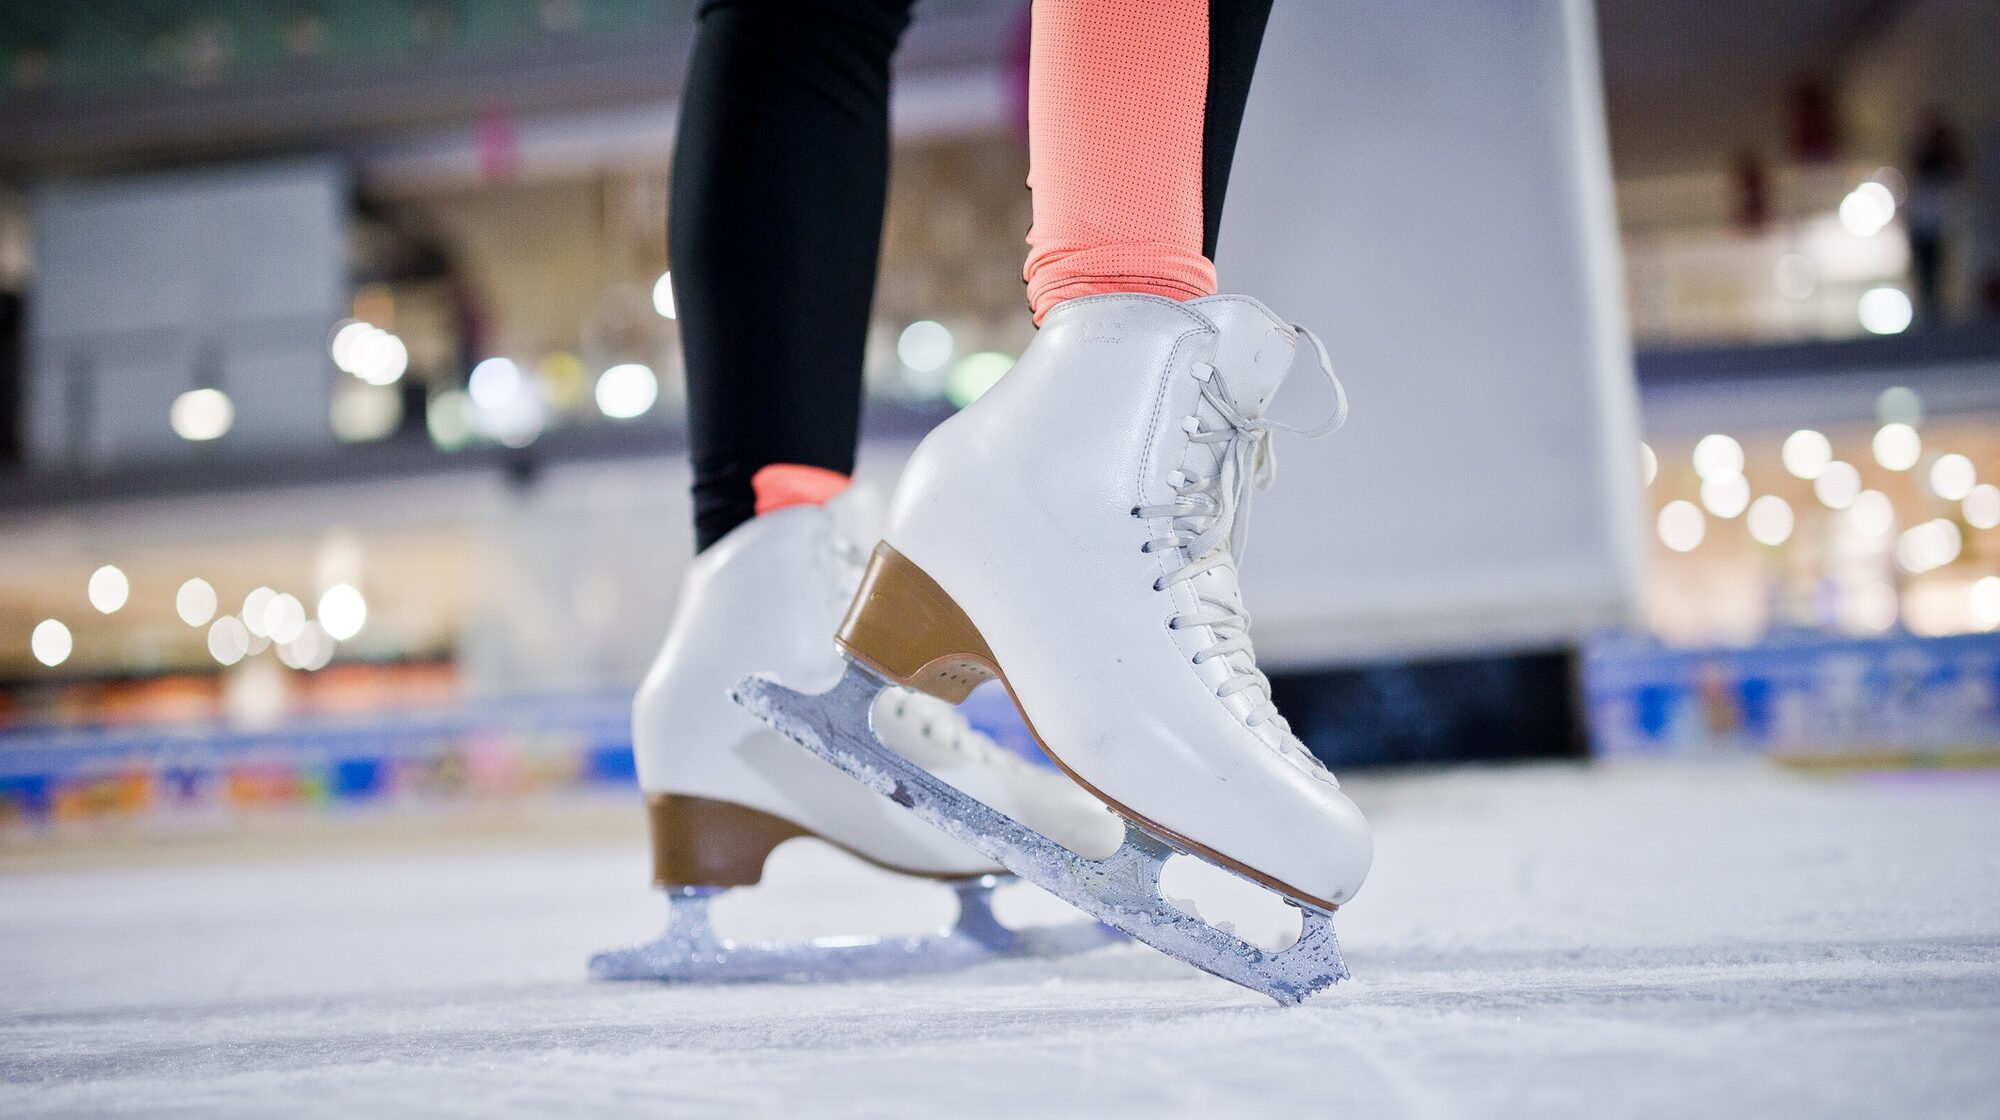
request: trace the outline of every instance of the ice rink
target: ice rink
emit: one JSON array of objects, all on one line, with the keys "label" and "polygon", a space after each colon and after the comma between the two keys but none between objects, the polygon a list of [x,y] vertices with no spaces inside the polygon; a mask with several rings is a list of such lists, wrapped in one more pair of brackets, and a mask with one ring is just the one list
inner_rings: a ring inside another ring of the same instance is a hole
[{"label": "ice rink", "polygon": [[[2,880],[0,1115],[558,1115],[1017,1116],[2000,1116],[2000,776],[1974,774],[1822,779],[1735,764],[1727,767],[1472,771],[1350,783],[1378,829],[1375,877],[1338,923],[1356,979],[1292,1011],[1129,945],[1054,964],[1004,963],[945,978],[862,984],[687,990],[588,983],[582,969],[591,949],[650,936],[664,908],[644,890],[638,833],[594,806],[566,825],[480,835],[402,837],[361,825],[273,851],[17,860]],[[947,917],[941,889],[903,884],[802,843],[783,851],[765,890],[717,914],[726,932],[780,934],[920,927]]]}]

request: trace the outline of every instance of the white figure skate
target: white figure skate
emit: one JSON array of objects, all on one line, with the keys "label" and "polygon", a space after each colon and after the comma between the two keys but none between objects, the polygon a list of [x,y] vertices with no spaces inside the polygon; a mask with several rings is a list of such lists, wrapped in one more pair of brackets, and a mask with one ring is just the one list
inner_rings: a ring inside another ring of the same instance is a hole
[{"label": "white figure skate", "polygon": [[[960,967],[1003,956],[1056,955],[1090,949],[1118,936],[1095,921],[1014,931],[994,919],[989,896],[1008,877],[998,864],[857,785],[730,704],[729,686],[747,672],[769,670],[797,679],[834,680],[841,666],[829,636],[859,579],[865,544],[874,541],[880,510],[852,488],[827,506],[796,506],[754,518],[697,557],[686,579],[670,633],[634,702],[634,749],[652,832],[655,880],[669,895],[669,930],[654,943],[596,954],[589,964],[595,978],[714,982],[883,976]],[[944,934],[889,938],[843,937],[801,942],[734,943],[717,937],[708,919],[708,902],[723,890],[759,882],[766,856],[782,842],[802,835],[820,838],[884,868],[947,882],[959,896],[958,924]],[[999,748],[941,700],[899,689],[881,696],[877,718],[892,749],[971,794],[998,806],[1082,851],[1110,852],[1120,841],[1118,819],[1063,776]]]},{"label": "white figure skate", "polygon": [[[984,397],[942,425],[919,446],[895,498],[887,531],[837,637],[850,667],[834,690],[812,697],[759,677],[738,685],[738,702],[870,786],[1079,908],[1176,957],[1290,1003],[1345,977],[1329,914],[1360,887],[1373,853],[1363,817],[1277,714],[1251,648],[1236,572],[1251,487],[1270,478],[1267,408],[1304,337],[1334,393],[1333,415],[1309,436],[1328,433],[1344,418],[1346,400],[1319,341],[1246,297],[1218,296],[1182,303],[1149,296],[1097,296],[1060,304],[1012,371]],[[1126,843],[1107,860],[1080,857],[1001,805],[972,802],[883,745],[869,727],[877,693],[901,685],[957,701],[985,677],[1002,677],[1045,752],[1127,821]],[[1301,939],[1281,952],[1266,952],[1168,905],[1159,894],[1160,865],[1174,850],[1193,855],[1276,891],[1303,910]]]}]

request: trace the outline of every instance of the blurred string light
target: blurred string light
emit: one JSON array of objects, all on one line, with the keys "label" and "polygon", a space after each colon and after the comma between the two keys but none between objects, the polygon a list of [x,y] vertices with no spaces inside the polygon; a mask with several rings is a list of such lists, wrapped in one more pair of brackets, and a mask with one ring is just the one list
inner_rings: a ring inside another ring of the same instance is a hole
[{"label": "blurred string light", "polygon": [[940,369],[952,358],[956,341],[949,329],[935,321],[921,320],[909,324],[900,334],[897,344],[897,354],[903,365],[916,372],[927,373]]},{"label": "blurred string light", "polygon": [[1990,629],[2000,625],[2000,576],[1986,576],[1974,582],[1968,590],[1968,610],[1974,621],[1982,627]]},{"label": "blurred string light", "polygon": [[212,657],[222,666],[231,666],[242,660],[249,651],[251,636],[243,621],[231,615],[217,619],[208,631],[207,646]]},{"label": "blurred string light", "polygon": [[1877,462],[1886,469],[1899,472],[1911,469],[1920,460],[1922,447],[1920,436],[1914,428],[1907,423],[1893,422],[1883,425],[1876,433],[1872,441],[1872,451]]},{"label": "blurred string light", "polygon": [[2000,487],[1989,483],[1982,483],[1973,487],[1964,499],[1961,510],[1968,524],[1974,528],[1983,530],[2000,527]]},{"label": "blurred string light", "polygon": [[406,344],[397,336],[370,323],[358,320],[347,320],[336,327],[329,342],[329,352],[337,367],[371,385],[386,386],[398,381],[408,369],[409,356]]},{"label": "blurred string light", "polygon": [[457,450],[467,442],[473,430],[470,397],[460,390],[447,390],[431,398],[426,407],[426,427],[433,444],[442,450],[449,451]]},{"label": "blurred string light", "polygon": [[[302,633],[296,640],[276,645],[276,655],[281,664],[288,668],[297,669],[304,669],[304,656],[312,652],[310,639]],[[330,637],[328,643],[330,647],[332,643]]]},{"label": "blurred string light", "polygon": [[1861,294],[1856,306],[1857,318],[1864,329],[1875,335],[1890,335],[1902,333],[1912,324],[1914,309],[1909,297],[1898,288],[1884,286],[1871,289]]},{"label": "blurred string light", "polygon": [[335,641],[318,621],[305,622],[295,637],[276,646],[279,662],[290,668],[304,671],[317,671],[330,663],[335,649]]},{"label": "blurred string light", "polygon": [[233,401],[219,389],[203,388],[181,393],[170,406],[169,420],[172,430],[183,439],[193,442],[212,441],[225,435],[233,425],[234,417]]},{"label": "blurred string light", "polygon": [[1700,544],[1706,533],[1705,518],[1700,508],[1686,500],[1676,500],[1668,503],[1662,508],[1657,518],[1656,527],[1661,543],[1675,552],[1690,552]]},{"label": "blurred string light", "polygon": [[1848,522],[1861,536],[1888,536],[1896,526],[1896,506],[1881,490],[1862,490],[1848,507]]},{"label": "blurred string light", "polygon": [[1963,454],[1951,453],[1939,457],[1933,464],[1930,473],[1930,484],[1933,491],[1939,497],[1949,501],[1959,501],[1969,496],[1977,482],[1977,473],[1973,462]]},{"label": "blurred string light", "polygon": [[1659,465],[1657,455],[1647,442],[1641,441],[1639,445],[1643,482],[1644,486],[1651,486],[1657,478]]},{"label": "blurred string light", "polygon": [[128,602],[130,589],[129,582],[124,572],[116,566],[107,564],[96,569],[91,575],[87,583],[87,595],[91,605],[102,614],[113,614]]},{"label": "blurred string light", "polygon": [[1795,517],[1791,506],[1782,498],[1775,495],[1765,495],[1756,499],[1749,507],[1746,522],[1749,533],[1758,543],[1774,547],[1782,544],[1790,538],[1795,525]]},{"label": "blurred string light", "polygon": [[470,428],[513,448],[525,447],[540,436],[544,422],[543,410],[539,400],[526,391],[526,382],[519,368],[512,360],[502,357],[485,359],[473,368],[467,387],[474,407],[469,414]]},{"label": "blurred string light", "polygon": [[1895,550],[1896,563],[1905,571],[1913,575],[1921,575],[1951,563],[1959,557],[1963,544],[1962,536],[1955,522],[1940,518],[1928,521],[1907,530],[1898,537]]},{"label": "blurred string light", "polygon": [[1750,485],[1741,473],[1714,477],[1704,480],[1700,488],[1701,504],[1711,513],[1720,518],[1729,519],[1742,514],[1750,503]]},{"label": "blurred string light", "polygon": [[1821,503],[1832,509],[1841,510],[1848,508],[1855,500],[1861,490],[1861,480],[1858,470],[1844,461],[1836,460],[1827,464],[1813,481],[1814,494]]},{"label": "blurred string light", "polygon": [[266,606],[263,615],[261,633],[275,643],[282,644],[295,640],[302,630],[306,621],[303,605],[296,597],[287,592],[273,597]]},{"label": "blurred string light", "polygon": [[523,448],[534,442],[541,434],[544,424],[544,416],[539,404],[529,397],[522,396],[511,407],[495,412],[474,412],[475,428],[510,448]]},{"label": "blurred string light", "polygon": [[1786,470],[1797,478],[1810,481],[1816,478],[1832,460],[1832,448],[1826,436],[1816,430],[1803,429],[1792,432],[1782,444],[1781,460]]},{"label": "blurred string light", "polygon": [[1809,257],[1802,254],[1792,253],[1781,257],[1775,268],[1774,282],[1779,293],[1789,299],[1800,301],[1810,298],[1818,287],[1818,268]]},{"label": "blurred string light", "polygon": [[1010,370],[1015,361],[1014,356],[994,351],[985,351],[968,355],[954,367],[945,385],[945,396],[955,407],[966,407],[985,393]]},{"label": "blurred string light", "polygon": [[372,442],[386,438],[400,426],[404,413],[402,394],[396,390],[376,385],[348,382],[336,388],[331,401],[329,417],[330,427],[337,439],[349,443]]},{"label": "blurred string light", "polygon": [[1906,386],[1890,386],[1878,395],[1876,406],[1877,421],[1881,424],[1900,423],[1914,426],[1922,422],[1924,411],[1922,399],[1916,391]]},{"label": "blurred string light", "polygon": [[497,410],[507,407],[520,395],[524,386],[523,378],[518,366],[512,360],[502,357],[492,357],[479,362],[472,371],[468,383],[468,389],[473,403],[482,409]]},{"label": "blurred string light", "polygon": [[1963,631],[1968,628],[1966,586],[1955,587],[1941,582],[1924,582],[1908,586],[1903,593],[1903,623],[1914,633],[1926,636],[1940,636]]},{"label": "blurred string light", "polygon": [[589,384],[585,368],[581,360],[569,352],[555,351],[545,355],[536,362],[535,379],[545,400],[558,409],[574,409],[583,402]]},{"label": "blurred string light", "polygon": [[286,684],[284,669],[274,660],[247,660],[260,650],[253,644],[245,658],[242,668],[223,679],[220,698],[222,710],[229,721],[239,726],[273,730],[280,725],[286,713]]},{"label": "blurred string light", "polygon": [[367,338],[380,329],[371,324],[352,319],[346,319],[336,324],[331,333],[328,343],[329,353],[337,368],[350,373],[358,365],[360,352]]},{"label": "blurred string light", "polygon": [[652,291],[652,302],[657,314],[666,319],[673,320],[677,318],[677,306],[672,285],[672,275],[670,270],[662,273],[653,286]]},{"label": "blurred string light", "polygon": [[328,588],[320,597],[317,607],[318,622],[332,639],[343,641],[354,638],[365,625],[368,613],[367,603],[361,592],[350,584],[341,583]]},{"label": "blurred string light", "polygon": [[605,416],[615,419],[630,419],[640,416],[652,408],[659,395],[658,381],[652,369],[643,364],[627,363],[613,366],[601,373],[596,383],[594,396],[598,408]]},{"label": "blurred string light", "polygon": [[192,627],[205,626],[213,617],[218,604],[217,594],[212,586],[202,578],[189,578],[177,590],[175,603],[177,613],[184,623]]},{"label": "blurred string light", "polygon": [[65,624],[55,619],[45,619],[35,627],[30,636],[30,649],[36,660],[48,667],[55,667],[67,660],[73,650],[73,641],[71,633]]},{"label": "blurred string light", "polygon": [[1692,458],[1693,465],[1698,475],[1705,480],[1741,475],[1745,464],[1743,449],[1737,441],[1726,435],[1717,433],[1705,436],[1695,445]]},{"label": "blurred string light", "polygon": [[1858,185],[1843,198],[1838,210],[1839,218],[1844,228],[1857,237],[1871,237],[1880,232],[1893,220],[1896,208],[1896,201],[1891,191],[1882,183],[1871,179]]},{"label": "blurred string light", "polygon": [[1887,537],[1894,528],[1895,511],[1892,502],[1884,492],[1870,489],[1860,492],[1846,511],[1850,524],[1858,533],[1871,538]]},{"label": "blurred string light", "polygon": [[1893,626],[1899,612],[1899,602],[1894,588],[1887,583],[1877,582],[1864,587],[1856,597],[1856,612],[1864,626],[1877,631],[1886,631]]},{"label": "blurred string light", "polygon": [[264,625],[267,610],[278,595],[274,590],[266,586],[259,586],[246,595],[240,613],[241,620],[250,635],[261,637],[268,637],[268,631]]}]

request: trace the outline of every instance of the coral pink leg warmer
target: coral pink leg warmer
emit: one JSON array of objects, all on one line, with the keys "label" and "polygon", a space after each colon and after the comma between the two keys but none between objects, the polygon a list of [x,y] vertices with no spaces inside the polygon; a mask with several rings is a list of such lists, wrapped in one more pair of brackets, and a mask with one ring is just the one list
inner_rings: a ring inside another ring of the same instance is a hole
[{"label": "coral pink leg warmer", "polygon": [[1203,254],[1203,135],[1209,64],[1209,0],[1036,0],[1033,7],[1029,88],[1030,176],[1034,215],[1024,276],[1036,323],[1056,304],[1068,298],[1105,292],[1152,293],[1180,300],[1216,293],[1215,267]]}]

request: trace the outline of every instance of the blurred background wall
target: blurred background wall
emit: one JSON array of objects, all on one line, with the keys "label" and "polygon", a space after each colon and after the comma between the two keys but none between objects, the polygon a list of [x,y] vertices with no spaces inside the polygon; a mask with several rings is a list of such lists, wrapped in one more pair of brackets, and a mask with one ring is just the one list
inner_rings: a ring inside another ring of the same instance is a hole
[{"label": "blurred background wall", "polygon": [[[2000,92],[2000,8],[1980,0],[1794,0],[1736,7],[1679,0],[1280,3],[1248,120],[1220,261],[1225,285],[1256,292],[1325,335],[1357,401],[1353,428],[1321,444],[1282,446],[1283,478],[1261,502],[1248,568],[1261,639],[1308,742],[1341,764],[1548,754],[1764,750],[1800,756],[1988,758],[2000,747]],[[694,5],[683,0],[382,0],[285,4],[58,1],[0,11],[0,730],[0,816],[29,828],[185,798],[246,804],[425,786],[621,781],[619,708],[663,633],[689,546],[680,362],[664,228],[668,160]],[[899,60],[894,181],[870,353],[864,477],[886,487],[915,438],[1001,376],[1033,332],[1022,307],[1024,6],[1016,0],[925,0]],[[171,781],[157,759],[178,750],[209,759]]]}]

